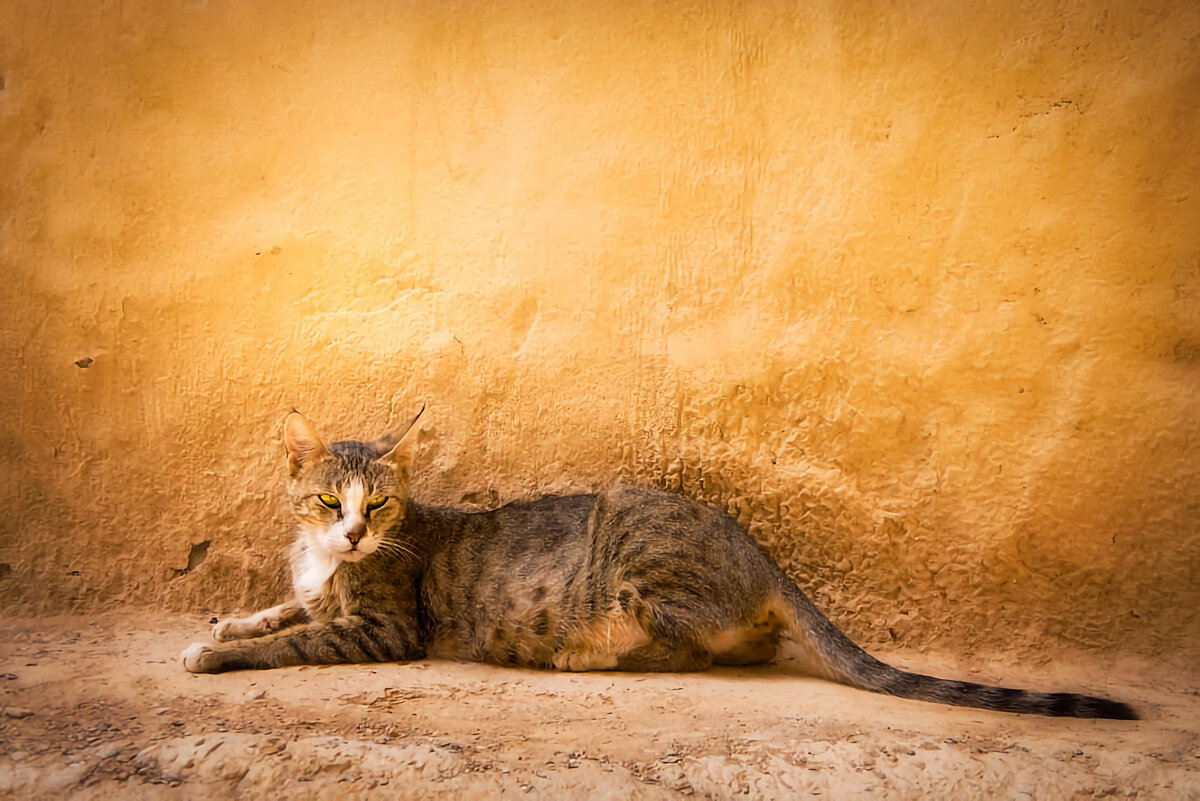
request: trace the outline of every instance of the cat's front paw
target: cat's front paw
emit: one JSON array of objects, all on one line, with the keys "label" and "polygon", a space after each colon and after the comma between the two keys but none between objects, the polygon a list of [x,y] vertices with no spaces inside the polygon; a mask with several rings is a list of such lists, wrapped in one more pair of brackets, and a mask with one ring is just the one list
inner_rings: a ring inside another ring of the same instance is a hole
[{"label": "cat's front paw", "polygon": [[234,618],[221,621],[213,627],[212,636],[217,642],[226,642],[241,639],[255,638],[262,636],[270,631],[269,625],[265,625],[263,622],[252,619],[242,619]]},{"label": "cat's front paw", "polygon": [[201,643],[193,643],[184,650],[180,656],[180,660],[183,666],[188,672],[195,673],[207,672],[202,668],[202,660],[204,656],[213,651],[213,649]]}]

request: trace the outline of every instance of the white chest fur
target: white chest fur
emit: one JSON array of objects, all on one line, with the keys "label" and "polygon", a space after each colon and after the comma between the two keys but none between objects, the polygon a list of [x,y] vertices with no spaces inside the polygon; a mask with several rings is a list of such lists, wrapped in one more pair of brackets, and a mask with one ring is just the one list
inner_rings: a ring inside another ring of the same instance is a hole
[{"label": "white chest fur", "polygon": [[293,576],[294,590],[298,601],[305,605],[318,603],[328,591],[329,582],[340,562],[331,555],[319,549],[308,549],[300,558],[298,567]]}]

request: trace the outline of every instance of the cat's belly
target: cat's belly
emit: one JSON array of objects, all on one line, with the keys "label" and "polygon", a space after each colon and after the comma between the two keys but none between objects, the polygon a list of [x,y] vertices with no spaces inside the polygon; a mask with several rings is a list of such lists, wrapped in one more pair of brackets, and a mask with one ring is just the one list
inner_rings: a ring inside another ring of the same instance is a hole
[{"label": "cat's belly", "polygon": [[494,565],[484,569],[468,583],[460,581],[452,588],[442,584],[431,598],[430,609],[434,618],[427,649],[431,656],[464,661],[475,661],[514,666],[549,667],[570,617],[566,600],[569,580],[575,566],[560,552],[557,561],[547,556],[528,558],[517,567]]},{"label": "cat's belly", "polygon": [[519,602],[489,610],[476,610],[473,615],[460,615],[435,628],[427,649],[430,656],[461,661],[476,661],[503,665],[542,668],[551,668],[554,653],[561,645],[559,630],[562,619],[561,611],[554,606]]}]

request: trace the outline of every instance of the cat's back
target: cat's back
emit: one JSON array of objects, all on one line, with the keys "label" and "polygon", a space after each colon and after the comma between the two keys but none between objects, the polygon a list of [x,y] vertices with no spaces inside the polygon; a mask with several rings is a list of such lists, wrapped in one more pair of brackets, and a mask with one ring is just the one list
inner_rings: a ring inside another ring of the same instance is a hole
[{"label": "cat's back", "polygon": [[511,554],[555,549],[566,540],[582,536],[597,499],[596,494],[549,495],[535,500],[512,502],[489,512],[473,513],[464,516],[465,525],[462,539],[470,541],[470,547],[477,553],[492,553],[505,552]]}]

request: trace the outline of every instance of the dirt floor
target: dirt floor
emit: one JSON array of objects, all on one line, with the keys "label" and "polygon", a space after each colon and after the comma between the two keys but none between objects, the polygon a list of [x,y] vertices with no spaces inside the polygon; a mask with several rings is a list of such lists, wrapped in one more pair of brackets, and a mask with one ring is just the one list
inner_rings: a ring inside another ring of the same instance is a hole
[{"label": "dirt floor", "polygon": [[446,797],[654,798],[690,795],[705,797],[963,798],[1200,797],[1200,690],[1194,676],[1169,678],[1161,665],[1127,664],[1118,669],[1052,664],[974,668],[920,655],[887,655],[896,664],[964,678],[1102,693],[1133,702],[1147,719],[1137,722],[1053,719],[960,709],[883,697],[788,673],[787,665],[686,675],[564,674],[442,662],[315,668],[194,676],[182,670],[177,655],[188,643],[208,635],[208,619],[108,616],[7,620],[0,626],[0,795],[13,798]]}]

